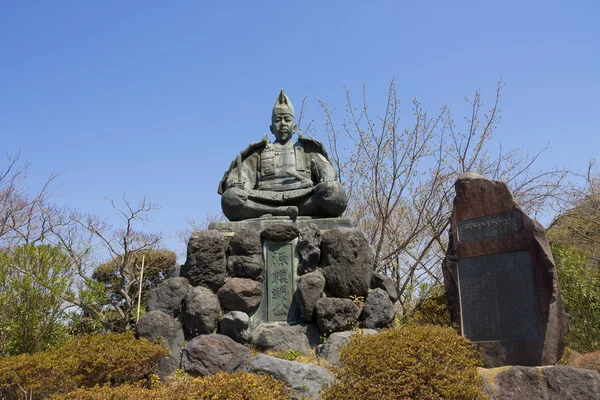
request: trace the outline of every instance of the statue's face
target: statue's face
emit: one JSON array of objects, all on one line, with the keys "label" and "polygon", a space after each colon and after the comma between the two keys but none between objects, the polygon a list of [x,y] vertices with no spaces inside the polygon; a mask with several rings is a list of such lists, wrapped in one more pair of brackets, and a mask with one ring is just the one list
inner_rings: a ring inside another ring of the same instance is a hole
[{"label": "statue's face", "polygon": [[295,122],[294,117],[290,114],[277,114],[273,119],[271,127],[272,132],[278,140],[285,142],[290,139],[295,129]]}]

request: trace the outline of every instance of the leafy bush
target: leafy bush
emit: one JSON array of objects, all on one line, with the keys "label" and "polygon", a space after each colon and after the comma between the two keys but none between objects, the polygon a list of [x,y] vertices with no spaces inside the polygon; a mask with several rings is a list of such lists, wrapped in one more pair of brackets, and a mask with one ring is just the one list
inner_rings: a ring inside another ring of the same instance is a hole
[{"label": "leafy bush", "polygon": [[426,325],[452,326],[448,306],[447,297],[443,285],[432,292],[432,295],[424,300],[415,308],[413,312],[408,315],[405,321],[409,324]]},{"label": "leafy bush", "polygon": [[586,253],[569,246],[553,244],[552,251],[556,264],[564,307],[568,316],[569,330],[567,337],[567,345],[578,352],[588,352],[600,350],[600,275],[590,264]]},{"label": "leafy bush", "polygon": [[237,400],[288,400],[290,396],[290,389],[283,383],[270,376],[256,375],[242,371],[231,374],[221,372],[214,376],[191,379],[179,379],[174,382],[159,384],[154,388],[149,389],[139,385],[123,385],[116,387],[96,387],[89,389],[80,389],[64,395],[54,396],[53,400],[137,400],[141,399],[166,400],[174,399],[183,400],[214,400],[218,399]]},{"label": "leafy bush", "polygon": [[483,379],[478,375],[476,367],[482,364],[481,356],[475,346],[466,339],[458,335],[452,328],[429,325],[406,325],[384,331],[379,334],[366,336],[360,332],[352,336],[348,345],[342,350],[340,358],[340,367],[335,369],[336,380],[332,385],[325,388],[322,399],[326,400],[359,399],[455,399],[466,400],[487,398],[482,392]]},{"label": "leafy bush", "polygon": [[600,351],[595,351],[597,352],[593,352],[581,355],[575,359],[573,363],[575,367],[595,370],[600,372]]},{"label": "leafy bush", "polygon": [[70,291],[72,284],[72,267],[69,258],[59,249],[46,245],[36,246],[28,244],[16,247],[6,252],[0,252],[0,355],[13,355],[41,351],[49,345],[55,345],[67,339],[67,328],[64,322],[65,317],[63,296]]},{"label": "leafy bush", "polygon": [[91,387],[95,385],[116,385],[124,383],[132,383],[144,378],[154,370],[158,360],[167,353],[160,343],[152,343],[144,339],[136,340],[132,332],[122,334],[88,335],[76,338],[57,347],[31,355],[26,354],[0,359],[0,398],[13,399],[21,398],[23,391],[32,392],[35,399],[43,398],[56,393],[67,393],[79,387]]}]

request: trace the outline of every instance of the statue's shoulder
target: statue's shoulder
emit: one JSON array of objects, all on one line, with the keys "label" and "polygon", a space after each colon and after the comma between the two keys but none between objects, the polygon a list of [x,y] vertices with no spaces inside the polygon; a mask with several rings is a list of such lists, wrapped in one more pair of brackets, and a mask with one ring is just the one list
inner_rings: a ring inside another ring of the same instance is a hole
[{"label": "statue's shoulder", "polygon": [[[261,140],[250,144],[243,150],[239,154],[240,159],[241,157],[242,162],[254,154],[260,153],[270,142],[266,133]],[[227,178],[233,169],[237,167],[238,157],[235,158],[230,164],[219,184],[218,194],[221,194],[225,191]]]},{"label": "statue's shoulder", "polygon": [[245,149],[240,152],[243,160],[255,152],[259,152],[269,144],[270,142],[266,133],[265,133],[263,137],[260,141],[249,144]]},{"label": "statue's shoulder", "polygon": [[322,155],[329,161],[330,161],[327,151],[322,143],[315,139],[298,135],[298,143],[303,146],[305,153],[318,153]]}]

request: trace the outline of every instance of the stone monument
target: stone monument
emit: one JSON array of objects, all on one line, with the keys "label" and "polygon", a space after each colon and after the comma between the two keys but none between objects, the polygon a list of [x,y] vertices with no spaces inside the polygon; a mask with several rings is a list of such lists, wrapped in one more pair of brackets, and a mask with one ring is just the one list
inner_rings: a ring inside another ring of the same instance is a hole
[{"label": "stone monument", "polygon": [[[341,216],[347,205],[346,193],[336,178],[336,173],[322,144],[315,140],[301,136],[294,142],[292,138],[296,128],[293,106],[282,89],[273,108],[270,128],[275,138],[272,143],[266,138],[249,146],[234,159],[218,186],[223,212],[230,222],[212,222],[207,230],[194,231],[188,243],[186,261],[176,276],[168,279],[149,294],[148,315],[140,319],[138,332],[150,332],[157,326],[179,341],[167,340],[172,355],[164,360],[165,369],[160,376],[166,376],[177,367],[175,360],[182,359],[181,367],[196,374],[205,374],[217,368],[216,364],[206,365],[207,354],[223,353],[221,369],[229,371],[242,365],[247,355],[237,344],[251,344],[259,350],[296,350],[307,352],[318,345],[321,335],[345,331],[360,326],[369,329],[385,328],[394,322],[394,303],[398,296],[388,276],[373,273],[374,256],[366,235]],[[182,354],[173,354],[178,348],[183,334],[188,342]],[[232,353],[241,354],[237,362],[227,361]]]},{"label": "stone monument", "polygon": [[452,321],[460,327],[462,334],[480,346],[486,367],[509,365],[539,366],[555,364],[564,352],[567,326],[559,288],[557,274],[545,232],[541,225],[527,216],[518,205],[505,182],[486,179],[480,175],[468,173],[460,176],[455,185],[456,194],[451,220],[451,230],[447,256],[443,264],[443,273]]}]

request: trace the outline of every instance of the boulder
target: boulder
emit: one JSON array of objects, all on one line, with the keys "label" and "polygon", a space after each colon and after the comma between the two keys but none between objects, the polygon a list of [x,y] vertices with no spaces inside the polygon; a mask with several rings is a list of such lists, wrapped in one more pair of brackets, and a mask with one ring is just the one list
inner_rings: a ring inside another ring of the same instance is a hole
[{"label": "boulder", "polygon": [[275,323],[264,323],[255,328],[252,332],[250,341],[253,345],[262,350],[284,351],[289,350],[296,350],[304,353],[308,353],[312,347],[318,345],[320,338],[320,333],[316,325],[290,325]]},{"label": "boulder", "polygon": [[216,331],[218,317],[222,314],[220,303],[218,297],[209,289],[201,286],[190,288],[184,300],[184,305],[182,315],[182,320],[185,332],[188,339],[192,338],[201,334],[207,334]]},{"label": "boulder", "polygon": [[222,371],[231,373],[246,367],[251,357],[250,349],[236,342],[226,336],[218,334],[210,334],[196,337],[189,342],[183,351],[183,353],[181,365],[184,371],[192,375],[199,376],[215,375],[217,372]]},{"label": "boulder", "polygon": [[396,287],[392,278],[384,274],[380,273],[374,273],[372,277],[370,288],[373,289],[379,288],[384,290],[389,296],[393,304],[398,300],[398,296],[397,292]]},{"label": "boulder", "polygon": [[243,255],[247,256],[256,255],[262,255],[262,246],[259,232],[251,227],[245,226],[241,226],[235,231],[235,235],[230,238],[227,252],[229,256],[236,255]]},{"label": "boulder", "polygon": [[315,270],[319,264],[321,255],[321,249],[320,249],[322,237],[320,231],[315,224],[310,224],[299,230],[299,238],[296,246],[296,250],[299,256],[299,263],[298,270],[300,275],[306,274]]},{"label": "boulder", "polygon": [[221,306],[225,312],[234,311],[241,311],[249,314],[257,308],[260,303],[262,294],[262,284],[253,280],[245,278],[231,278],[219,289],[217,293]]},{"label": "boulder", "polygon": [[278,223],[274,223],[264,229],[261,233],[262,238],[266,240],[278,242],[288,242],[298,237],[299,235],[299,229],[294,225]]},{"label": "boulder", "polygon": [[[327,360],[331,364],[339,367],[340,355],[342,348],[350,342],[350,337],[358,332],[356,331],[344,331],[342,332],[336,332],[331,334],[327,339],[325,343],[318,346],[318,357]],[[371,329],[365,329],[361,330],[364,335],[372,335],[379,333],[375,330]]]},{"label": "boulder", "polygon": [[462,333],[481,348],[486,368],[507,365],[539,366],[555,364],[563,354],[567,329],[567,320],[562,303],[557,273],[544,228],[521,209],[504,181],[491,180],[474,173],[460,175],[455,184],[456,195],[450,221],[451,227],[448,249],[442,268],[450,315],[453,323],[459,326]]},{"label": "boulder", "polygon": [[352,328],[356,323],[361,312],[360,308],[350,299],[330,298],[322,298],[317,301],[316,307],[317,317],[317,323],[322,333],[330,333],[348,330]]},{"label": "boulder", "polygon": [[303,317],[305,322],[312,322],[315,315],[315,309],[317,301],[321,298],[325,285],[325,279],[322,273],[314,271],[300,277],[298,281],[296,294],[300,303]]},{"label": "boulder", "polygon": [[230,255],[227,259],[227,274],[232,277],[247,278],[259,281],[262,281],[263,266],[264,264],[262,254],[256,254],[254,255]]},{"label": "boulder", "polygon": [[294,390],[293,399],[320,399],[319,392],[324,384],[331,384],[334,379],[332,375],[327,368],[315,365],[285,360],[261,354],[260,354],[254,357],[247,368],[248,371],[253,373],[270,375],[283,382]]},{"label": "boulder", "polygon": [[136,336],[145,338],[152,341],[162,337],[163,343],[169,352],[169,355],[160,359],[158,363],[158,375],[163,380],[178,369],[180,365],[181,352],[184,342],[184,334],[180,322],[171,316],[161,311],[150,311],[141,317],[136,325]]},{"label": "boulder", "polygon": [[219,332],[233,339],[234,341],[244,343],[247,339],[245,334],[249,324],[249,317],[246,313],[239,311],[231,311],[223,316],[219,321]]},{"label": "boulder", "polygon": [[226,262],[225,245],[221,233],[215,230],[198,230],[193,233],[188,243],[187,252],[187,258],[185,263],[181,270],[181,275],[187,279],[192,286],[204,286],[209,288],[214,291],[218,290],[224,283],[226,275]]},{"label": "boulder", "polygon": [[362,327],[369,329],[373,329],[384,328],[394,321],[395,313],[394,306],[387,293],[383,289],[377,288],[378,289],[371,290],[364,304],[360,318]]},{"label": "boulder", "polygon": [[367,296],[373,272],[374,260],[373,252],[365,235],[357,228],[341,228],[328,231],[323,235],[321,249],[321,261],[326,282],[326,289],[333,297],[346,298],[353,296]]},{"label": "boulder", "polygon": [[189,283],[186,278],[180,277],[176,277],[174,278],[170,278],[161,283],[160,286],[149,291],[147,299],[147,311],[153,311],[158,310],[177,318],[181,311],[183,301],[190,287]]},{"label": "boulder", "polygon": [[571,366],[541,367],[534,367],[515,366],[511,367],[502,367],[490,369],[479,368],[478,370],[484,381],[484,393],[489,396],[489,400],[518,400],[522,399],[533,400],[587,400],[600,398],[600,373],[596,371],[576,368]]}]

